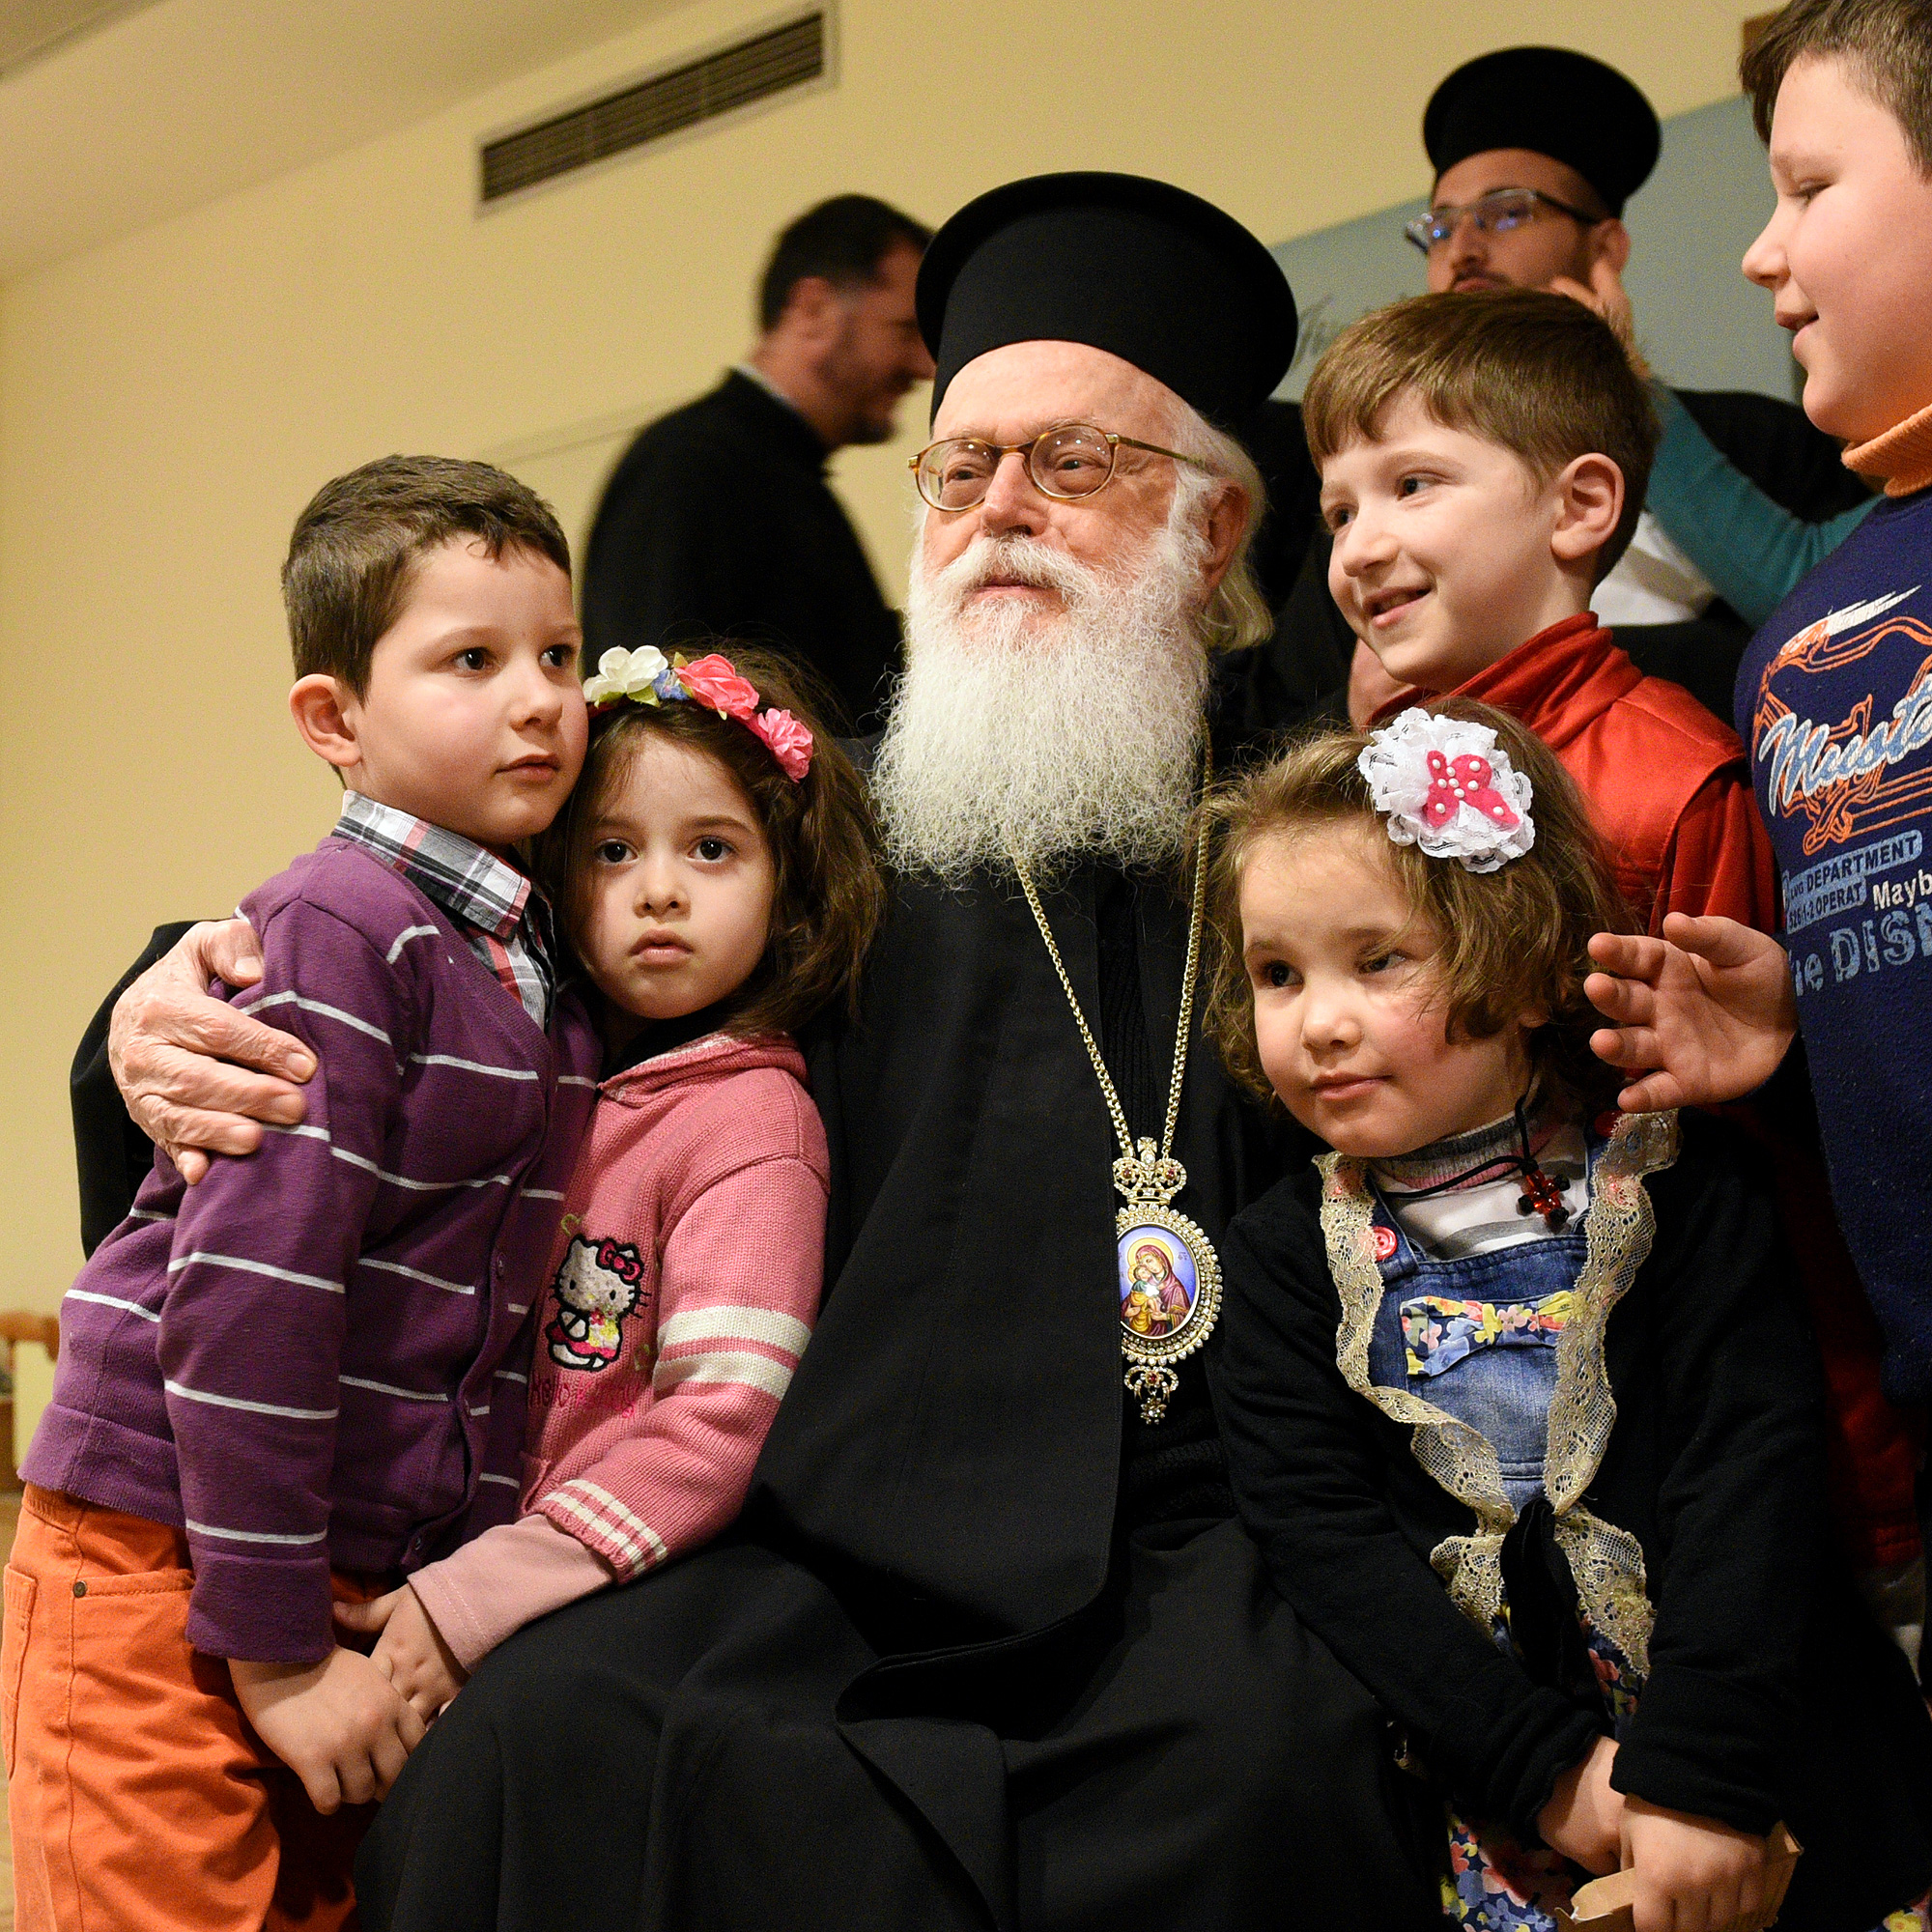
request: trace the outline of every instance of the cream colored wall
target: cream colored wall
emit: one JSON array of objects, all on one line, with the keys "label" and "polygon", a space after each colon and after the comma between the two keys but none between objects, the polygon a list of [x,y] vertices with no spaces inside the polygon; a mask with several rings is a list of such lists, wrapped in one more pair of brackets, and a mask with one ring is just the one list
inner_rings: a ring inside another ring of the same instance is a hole
[{"label": "cream colored wall", "polygon": [[[550,491],[578,533],[628,425],[707,384],[746,342],[750,285],[772,232],[823,194],[863,187],[933,220],[999,180],[1059,166],[1101,166],[1166,176],[1217,200],[1270,242],[1398,201],[1425,185],[1415,128],[1434,80],[1474,51],[1532,39],[1578,46],[1619,63],[1668,115],[1729,92],[1740,19],[1764,0],[1452,0],[1224,5],[1208,0],[841,0],[837,87],[477,217],[472,208],[475,137],[769,16],[757,0],[705,1],[411,129],[39,272],[0,291],[0,984],[2,1306],[52,1307],[79,1257],[64,1074],[92,1008],[157,921],[220,910],[327,829],[336,790],[293,737],[274,571],[292,516],[323,478],[387,449],[497,455]],[[907,531],[901,456],[916,444],[923,404],[895,447],[845,453],[838,478],[895,595]]]}]

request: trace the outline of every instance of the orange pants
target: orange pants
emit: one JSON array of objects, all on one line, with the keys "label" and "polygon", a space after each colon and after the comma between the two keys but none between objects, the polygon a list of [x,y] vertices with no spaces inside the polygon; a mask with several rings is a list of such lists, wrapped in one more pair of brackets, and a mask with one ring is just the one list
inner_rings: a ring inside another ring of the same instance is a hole
[{"label": "orange pants", "polygon": [[[224,1660],[196,1653],[185,1636],[192,1576],[182,1531],[29,1485],[4,1583],[4,1639],[0,1639],[0,1741],[5,1744],[18,1932],[338,1932],[356,1923],[351,1873],[355,1851],[376,1807],[348,1805],[328,1818],[316,1813],[298,1778],[273,1756],[243,1717]],[[337,1576],[337,1598],[361,1601],[378,1592],[373,1580]]]}]

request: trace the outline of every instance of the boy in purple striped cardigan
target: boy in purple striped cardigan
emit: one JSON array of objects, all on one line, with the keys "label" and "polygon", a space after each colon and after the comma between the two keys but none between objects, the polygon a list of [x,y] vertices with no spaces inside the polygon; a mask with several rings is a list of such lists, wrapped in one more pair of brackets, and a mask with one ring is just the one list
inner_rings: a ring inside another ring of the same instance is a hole
[{"label": "boy in purple striped cardigan", "polygon": [[283,577],[298,675],[290,702],[304,741],[343,776],[345,808],[332,835],[243,902],[265,952],[261,982],[233,997],[308,1041],[317,1061],[302,1125],[271,1131],[250,1159],[214,1161],[192,1190],[165,1156],[67,1295],[54,1398],[22,1468],[29,1485],[6,1590],[3,1682],[19,1924],[337,1925],[354,1907],[348,1869],[359,1825],[421,1735],[421,1722],[372,1660],[336,1642],[331,1602],[367,1596],[516,1512],[531,1299],[594,1093],[595,1036],[571,996],[558,997],[547,908],[506,853],[549,824],[576,780],[586,743],[566,540],[548,507],[515,480],[480,465],[391,457],[327,485],[298,521]]}]

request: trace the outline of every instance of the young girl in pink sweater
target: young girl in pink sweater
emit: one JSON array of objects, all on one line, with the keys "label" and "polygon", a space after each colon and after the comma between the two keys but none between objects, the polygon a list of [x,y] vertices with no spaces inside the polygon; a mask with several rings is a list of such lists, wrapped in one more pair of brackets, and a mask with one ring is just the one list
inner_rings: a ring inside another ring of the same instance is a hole
[{"label": "young girl in pink sweater", "polygon": [[807,709],[781,661],[751,649],[686,662],[648,649],[608,652],[584,689],[593,716],[583,778],[539,852],[578,960],[602,998],[606,1062],[592,1126],[567,1192],[529,1363],[498,1371],[497,1401],[529,1401],[521,1516],[413,1575],[403,1590],[342,1613],[350,1627],[382,1632],[374,1655],[425,1719],[441,1709],[488,1651],[529,1620],[701,1545],[733,1520],[819,1305],[828,1182],[826,1142],[792,1033],[816,1011],[848,994],[884,903],[861,780]]}]

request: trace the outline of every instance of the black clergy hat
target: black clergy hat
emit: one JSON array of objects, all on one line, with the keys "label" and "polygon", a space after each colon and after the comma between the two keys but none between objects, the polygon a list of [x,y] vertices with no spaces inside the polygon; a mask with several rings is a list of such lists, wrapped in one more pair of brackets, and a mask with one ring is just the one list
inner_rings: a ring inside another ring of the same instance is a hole
[{"label": "black clergy hat", "polygon": [[963,365],[989,350],[1019,342],[1062,339],[1106,350],[1149,374],[1222,427],[1236,427],[1272,392],[1289,369],[1296,337],[1295,304],[1282,270],[1264,246],[1234,218],[1194,194],[1161,182],[1120,173],[1050,174],[1010,183],[975,199],[943,225],[924,253],[916,290],[918,322],[937,367],[931,400],[935,414],[951,380]]},{"label": "black clergy hat", "polygon": [[1563,162],[1589,183],[1610,213],[1620,215],[1627,198],[1650,176],[1661,151],[1661,129],[1655,110],[1634,84],[1615,69],[1579,52],[1553,47],[1521,46],[1486,53],[1456,70],[1437,86],[1425,110],[1422,140],[1437,176],[1472,155],[1498,149],[1526,149]]}]

